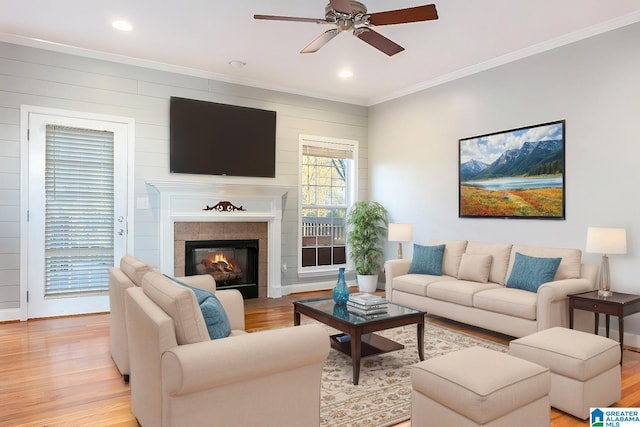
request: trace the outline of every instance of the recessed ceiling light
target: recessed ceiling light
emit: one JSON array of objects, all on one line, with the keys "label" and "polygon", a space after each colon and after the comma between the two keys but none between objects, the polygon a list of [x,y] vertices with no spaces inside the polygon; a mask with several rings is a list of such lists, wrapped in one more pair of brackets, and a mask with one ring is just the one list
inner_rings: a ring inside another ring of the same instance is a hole
[{"label": "recessed ceiling light", "polygon": [[238,60],[231,60],[233,61],[229,61],[229,65],[233,67],[234,68],[239,69],[243,68],[246,64],[245,62]]},{"label": "recessed ceiling light", "polygon": [[353,74],[351,71],[347,70],[341,70],[338,75],[342,78],[345,79],[350,78],[354,75]]},{"label": "recessed ceiling light", "polygon": [[123,20],[113,21],[112,26],[116,29],[122,31],[132,31],[133,29],[132,25],[129,23]]}]

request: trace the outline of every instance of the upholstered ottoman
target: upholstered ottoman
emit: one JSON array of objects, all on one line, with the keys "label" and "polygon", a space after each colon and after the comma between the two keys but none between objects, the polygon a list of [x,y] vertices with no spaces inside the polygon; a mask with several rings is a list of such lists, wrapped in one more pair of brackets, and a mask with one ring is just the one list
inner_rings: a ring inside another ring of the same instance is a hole
[{"label": "upholstered ottoman", "polygon": [[620,399],[621,394],[620,347],[616,341],[593,334],[561,327],[554,327],[511,341],[509,354],[551,368],[551,383],[550,400],[551,406],[583,419],[588,418],[590,407],[601,407],[608,406]]},{"label": "upholstered ottoman", "polygon": [[411,371],[412,388],[411,423],[413,427],[430,426],[502,426],[507,427],[550,426],[550,409],[549,398],[550,376],[548,368],[499,352],[478,347],[472,347],[430,359],[412,366]]}]

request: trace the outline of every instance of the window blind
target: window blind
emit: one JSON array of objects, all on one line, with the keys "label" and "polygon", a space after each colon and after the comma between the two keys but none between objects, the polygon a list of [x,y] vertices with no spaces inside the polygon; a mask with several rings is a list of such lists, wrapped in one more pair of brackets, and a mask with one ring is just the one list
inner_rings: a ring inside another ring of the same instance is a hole
[{"label": "window blind", "polygon": [[107,131],[76,128],[47,124],[46,133],[45,205],[45,297],[67,296],[108,291],[108,268],[114,265],[114,133]]},{"label": "window blind", "polygon": [[343,148],[336,144],[332,144],[332,146],[318,145],[303,145],[303,155],[327,158],[338,159],[353,159],[353,148],[349,147]]}]

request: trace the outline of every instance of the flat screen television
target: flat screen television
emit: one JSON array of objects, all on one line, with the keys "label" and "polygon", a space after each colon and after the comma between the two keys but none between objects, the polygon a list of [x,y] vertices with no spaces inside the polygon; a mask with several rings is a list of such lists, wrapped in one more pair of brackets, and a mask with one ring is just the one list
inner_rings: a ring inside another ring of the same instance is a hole
[{"label": "flat screen television", "polygon": [[175,173],[275,178],[276,132],[276,112],[272,111],[175,97],[170,98],[170,172]]}]

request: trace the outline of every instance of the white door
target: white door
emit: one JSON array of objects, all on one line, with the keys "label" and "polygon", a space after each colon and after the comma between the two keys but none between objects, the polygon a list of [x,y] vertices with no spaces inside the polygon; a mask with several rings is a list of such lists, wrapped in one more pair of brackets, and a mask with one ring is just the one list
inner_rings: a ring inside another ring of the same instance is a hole
[{"label": "white door", "polygon": [[128,150],[133,124],[102,117],[85,118],[77,113],[64,112],[46,113],[27,111],[28,129],[28,197],[26,265],[27,278],[27,318],[35,318],[109,311],[108,284],[108,270],[127,252],[128,214]]}]

